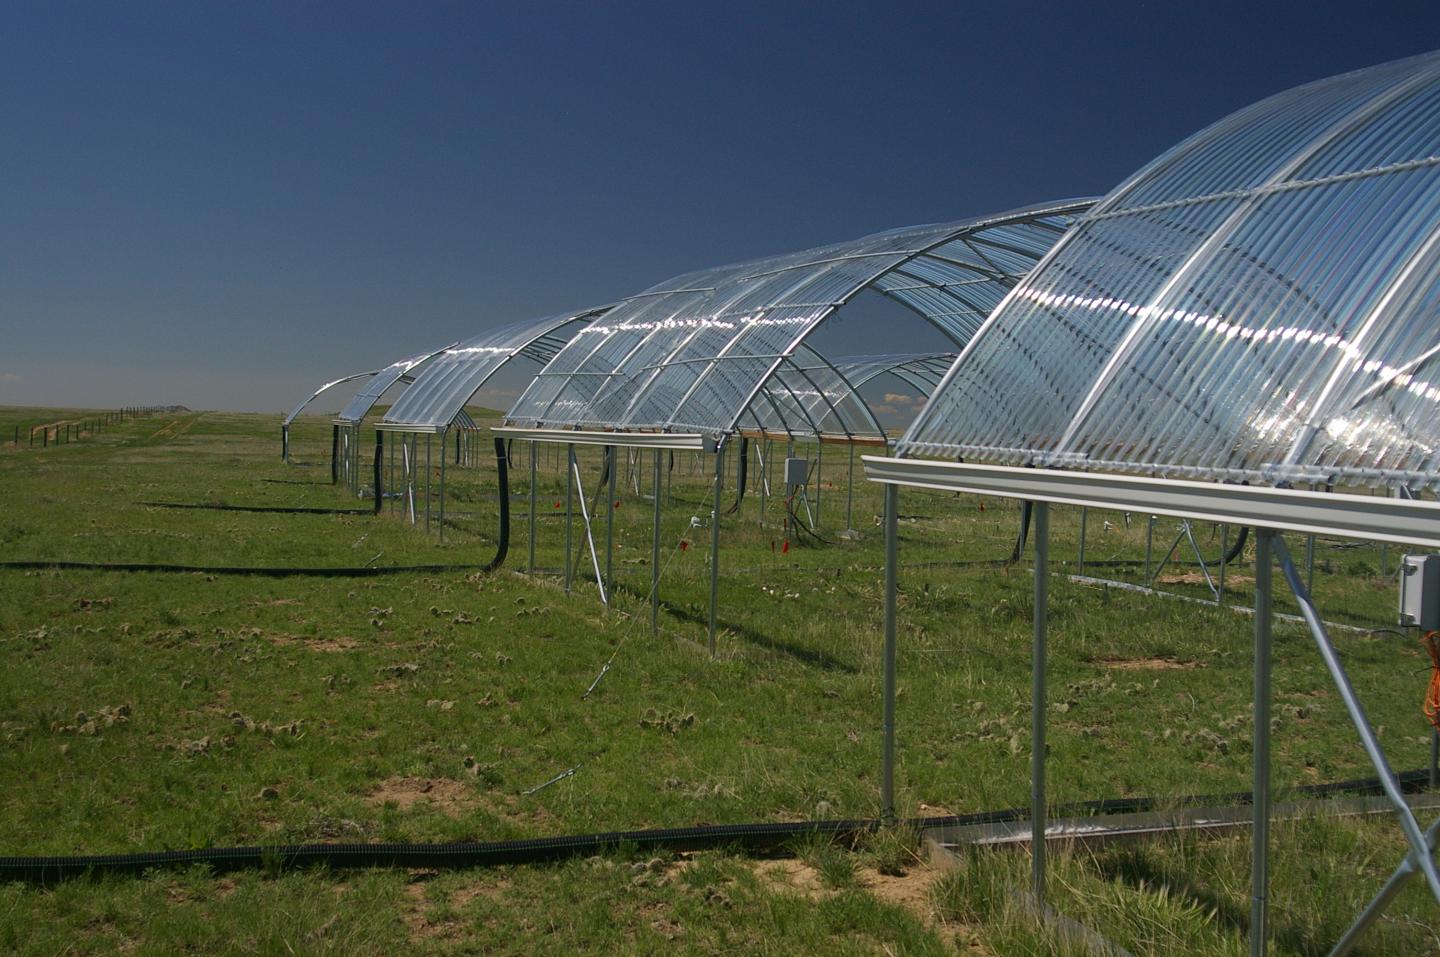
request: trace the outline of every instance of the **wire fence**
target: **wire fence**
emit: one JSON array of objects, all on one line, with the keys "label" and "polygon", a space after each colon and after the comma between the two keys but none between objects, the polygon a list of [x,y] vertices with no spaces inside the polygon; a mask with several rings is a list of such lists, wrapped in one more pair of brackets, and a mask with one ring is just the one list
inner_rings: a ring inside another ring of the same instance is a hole
[{"label": "wire fence", "polygon": [[64,445],[100,434],[108,428],[133,420],[176,411],[180,406],[137,406],[90,414],[83,417],[27,425],[17,424],[13,426],[12,445],[16,448],[47,448],[52,445]]}]

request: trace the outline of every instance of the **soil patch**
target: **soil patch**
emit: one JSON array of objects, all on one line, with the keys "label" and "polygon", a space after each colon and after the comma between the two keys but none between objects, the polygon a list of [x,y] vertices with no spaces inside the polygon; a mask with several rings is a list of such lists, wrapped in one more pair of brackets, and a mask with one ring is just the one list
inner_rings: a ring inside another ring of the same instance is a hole
[{"label": "soil patch", "polygon": [[283,647],[297,645],[302,646],[312,651],[332,653],[353,650],[361,645],[357,639],[347,636],[325,638],[276,633],[265,635],[266,640],[275,645]]},{"label": "soil patch", "polygon": [[392,804],[405,811],[418,803],[427,802],[446,815],[452,817],[458,817],[475,803],[471,788],[459,781],[443,778],[392,777],[380,782],[367,798],[367,803],[376,807]]},{"label": "soil patch", "polygon": [[1156,670],[1191,670],[1203,667],[1201,662],[1190,660],[1184,661],[1172,658],[1160,657],[1148,657],[1144,658],[1107,658],[1097,659],[1095,663],[1109,669],[1127,671]]}]

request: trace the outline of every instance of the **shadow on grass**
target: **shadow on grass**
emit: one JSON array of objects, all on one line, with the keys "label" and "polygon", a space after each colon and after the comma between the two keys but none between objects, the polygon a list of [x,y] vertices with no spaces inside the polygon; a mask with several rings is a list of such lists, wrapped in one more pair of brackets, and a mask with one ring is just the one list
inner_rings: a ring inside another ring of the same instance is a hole
[{"label": "shadow on grass", "polygon": [[[1099,871],[1105,878],[1122,881],[1143,891],[1162,888],[1175,895],[1193,901],[1212,913],[1216,921],[1248,937],[1251,925],[1247,898],[1244,904],[1240,904],[1204,886],[1187,873],[1152,859],[1138,847],[1125,853],[1098,861]],[[1282,916],[1272,907],[1270,911],[1270,936],[1278,951],[1290,952],[1310,957],[1319,957],[1330,952],[1331,946],[1320,939],[1316,928],[1299,926],[1292,922],[1281,922]]]},{"label": "shadow on grass", "polygon": [[[766,635],[744,625],[726,621],[717,617],[717,627],[766,650],[789,657],[804,664],[824,670],[857,675],[860,669],[854,665],[822,651],[807,648]],[[701,626],[708,626],[708,613],[668,604],[661,603],[675,619]],[[649,602],[649,591],[643,593],[623,583],[613,583],[612,588],[642,602]]]}]

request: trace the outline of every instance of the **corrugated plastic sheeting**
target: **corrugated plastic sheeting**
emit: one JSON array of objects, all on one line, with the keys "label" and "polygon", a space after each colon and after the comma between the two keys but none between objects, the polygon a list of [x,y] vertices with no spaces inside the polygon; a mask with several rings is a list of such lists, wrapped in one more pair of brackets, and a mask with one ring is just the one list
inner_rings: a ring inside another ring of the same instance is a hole
[{"label": "corrugated plastic sheeting", "polygon": [[517,355],[523,355],[543,364],[556,356],[579,325],[604,311],[588,310],[510,324],[483,333],[448,348],[427,365],[389,410],[383,420],[385,424],[413,426],[418,430],[440,429],[448,425],[491,376]]},{"label": "corrugated plastic sheeting", "polygon": [[289,412],[282,421],[282,425],[288,426],[316,399],[325,392],[334,387],[357,379],[371,377],[378,373],[374,370],[350,374],[323,384]]},{"label": "corrugated plastic sheeting", "polygon": [[507,415],[509,424],[524,426],[679,430],[727,433],[746,422],[746,409],[759,397],[767,381],[821,321],[870,285],[922,314],[961,345],[973,334],[983,316],[1050,246],[1089,201],[1069,201],[974,220],[894,230],[848,242],[677,277],[623,303],[577,336],[538,377]]},{"label": "corrugated plastic sheeting", "polygon": [[443,349],[416,354],[393,362],[375,374],[370,380],[344,407],[336,417],[355,425],[363,420],[373,406],[388,390],[414,369],[441,353]]},{"label": "corrugated plastic sheeting", "polygon": [[963,455],[972,460],[1117,468],[1180,476],[1276,481],[1422,485],[1437,489],[1440,441],[1440,234],[1440,55],[1432,54],[1310,84],[1249,107],[1192,137],[1148,166],[1095,206],[974,339],[898,448],[905,455]]},{"label": "corrugated plastic sheeting", "polygon": [[932,394],[956,358],[954,352],[843,357],[835,361],[836,367],[854,389],[859,390],[874,379],[886,374],[894,375],[916,390],[920,395],[927,398]]},{"label": "corrugated plastic sheeting", "polygon": [[850,388],[843,375],[833,364],[808,347],[802,345],[766,383],[739,423],[741,428],[780,434],[815,434],[875,438],[883,437],[883,431],[867,404]]}]

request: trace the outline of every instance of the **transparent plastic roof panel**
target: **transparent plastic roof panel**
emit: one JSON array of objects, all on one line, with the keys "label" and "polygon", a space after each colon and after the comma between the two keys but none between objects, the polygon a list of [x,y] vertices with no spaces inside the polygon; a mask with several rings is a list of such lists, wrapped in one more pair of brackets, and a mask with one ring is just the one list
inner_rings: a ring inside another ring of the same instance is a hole
[{"label": "transparent plastic roof panel", "polygon": [[873,380],[887,374],[894,375],[918,392],[920,396],[928,398],[933,393],[956,358],[956,353],[921,353],[913,354],[845,357],[836,360],[836,366],[854,389],[860,389]]},{"label": "transparent plastic roof panel", "polygon": [[336,417],[336,421],[355,425],[362,421],[377,401],[393,386],[403,378],[409,379],[410,372],[441,353],[443,349],[413,355],[393,362],[375,374],[370,380],[344,407]]},{"label": "transparent plastic roof panel", "polygon": [[377,374],[377,370],[370,370],[365,372],[353,373],[325,383],[318,388],[289,412],[283,420],[281,424],[288,426],[315,400],[326,391],[342,384],[359,379],[372,377]]},{"label": "transparent plastic roof panel", "polygon": [[972,339],[897,449],[901,455],[955,456],[1006,464],[1071,465],[1186,477],[1301,483],[1406,484],[1440,490],[1440,90],[1440,54],[1429,54],[1303,85],[1243,109],[1184,141],[1135,174],[1085,214]]},{"label": "transparent plastic roof panel", "polygon": [[885,434],[868,406],[852,387],[838,368],[809,347],[801,345],[769,379],[740,419],[738,428],[770,434],[831,436],[882,440]]},{"label": "transparent plastic roof panel", "polygon": [[517,356],[528,358],[543,365],[551,361],[582,325],[605,311],[601,308],[514,323],[486,332],[447,348],[428,363],[382,419],[382,427],[427,432],[438,431],[448,426],[490,377]]},{"label": "transparent plastic roof panel", "polygon": [[961,347],[1008,291],[1040,259],[1091,201],[1073,200],[959,222],[897,229],[848,242],[676,277],[618,305],[602,319],[583,329],[533,382],[507,416],[510,425],[549,428],[585,427],[726,434],[739,427],[753,401],[818,324],[864,289],[873,288],[914,310]]}]

